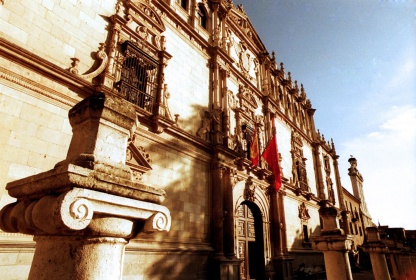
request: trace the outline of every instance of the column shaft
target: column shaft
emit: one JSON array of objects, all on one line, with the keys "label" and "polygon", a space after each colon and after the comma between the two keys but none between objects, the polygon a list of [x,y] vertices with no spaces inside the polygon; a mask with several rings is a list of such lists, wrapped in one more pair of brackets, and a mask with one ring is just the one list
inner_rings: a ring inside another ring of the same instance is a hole
[{"label": "column shaft", "polygon": [[324,251],[324,255],[326,274],[328,280],[352,280],[352,274],[350,269],[350,265],[347,253],[340,251]]},{"label": "column shaft", "polygon": [[127,243],[126,239],[120,238],[100,237],[90,238],[63,236],[38,236],[34,239],[36,242],[36,249],[28,280],[48,280],[52,279],[69,280],[77,279],[100,280],[112,280],[121,279],[122,273],[122,267],[124,252],[124,248]]},{"label": "column shaft", "polygon": [[374,277],[378,280],[391,280],[390,275],[388,269],[386,260],[385,255],[384,253],[380,253],[374,252],[375,253],[370,253],[370,257],[372,265]]}]

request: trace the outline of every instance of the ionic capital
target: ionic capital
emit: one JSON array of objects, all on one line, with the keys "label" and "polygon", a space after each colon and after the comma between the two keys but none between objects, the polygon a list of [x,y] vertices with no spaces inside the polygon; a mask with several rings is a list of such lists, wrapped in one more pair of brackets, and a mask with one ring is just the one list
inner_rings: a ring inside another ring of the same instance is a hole
[{"label": "ionic capital", "polygon": [[[91,235],[106,236],[131,237],[134,231],[133,226],[135,220],[146,220],[144,229],[146,232],[161,231],[169,231],[171,223],[171,218],[169,210],[165,207],[157,204],[114,195],[102,192],[80,188],[76,188],[58,195],[48,195],[38,199],[29,200],[25,199],[6,206],[0,213],[0,229],[10,232],[18,232],[37,235],[57,235],[78,234],[86,229]],[[118,228],[114,228],[114,224],[118,224]]]}]

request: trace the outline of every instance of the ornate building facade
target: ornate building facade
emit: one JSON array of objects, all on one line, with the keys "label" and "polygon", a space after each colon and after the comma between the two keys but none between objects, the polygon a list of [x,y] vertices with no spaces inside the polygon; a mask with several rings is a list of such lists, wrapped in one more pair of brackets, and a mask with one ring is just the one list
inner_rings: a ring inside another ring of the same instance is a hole
[{"label": "ornate building facade", "polygon": [[[137,127],[129,140],[124,161],[129,168],[134,181],[166,192],[164,206],[170,210],[172,221],[170,232],[140,233],[127,244],[122,279],[291,279],[300,263],[315,268],[324,268],[322,253],[312,248],[310,237],[319,234],[321,223],[318,211],[322,200],[337,208],[340,222],[345,227],[364,234],[364,227],[371,222],[362,191],[362,178],[352,163],[350,171],[355,196],[345,192],[341,185],[335,146],[332,140],[328,141],[314,126],[314,110],[302,84],[298,83],[265,47],[250,22],[242,6],[235,6],[231,0],[201,0],[21,1],[4,0],[0,4],[0,143],[3,153],[0,159],[0,185],[51,169],[66,157],[72,134],[67,111],[75,104],[97,92],[130,102],[135,108]],[[0,232],[0,253],[7,261],[0,265],[4,278],[26,279],[34,250],[34,243],[30,235]],[[254,166],[250,146],[257,137],[259,153],[264,150],[274,133],[277,137],[282,185],[277,191],[274,186],[272,172],[263,158]],[[15,201],[3,187],[0,191],[2,206]],[[357,218],[366,221],[358,228],[350,225]],[[117,146],[117,140],[108,136],[103,142]],[[353,220],[343,215],[351,212]]]}]

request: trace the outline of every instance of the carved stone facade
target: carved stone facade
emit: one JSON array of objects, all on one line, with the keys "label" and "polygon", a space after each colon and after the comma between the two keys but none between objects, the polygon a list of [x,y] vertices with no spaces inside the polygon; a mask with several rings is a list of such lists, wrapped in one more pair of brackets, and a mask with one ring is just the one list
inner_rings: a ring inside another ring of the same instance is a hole
[{"label": "carved stone facade", "polygon": [[[83,149],[96,151],[123,166],[122,177],[110,175],[116,168],[100,165],[108,173],[90,172],[91,181],[76,199],[92,199],[96,205],[104,205],[98,215],[130,216],[134,231],[121,246],[127,246],[120,275],[127,279],[291,279],[300,263],[324,267],[323,254],[312,246],[311,237],[319,235],[321,228],[319,209],[322,200],[335,210],[339,220],[345,208],[335,145],[316,129],[313,116],[315,111],[303,85],[297,82],[264,46],[241,5],[237,6],[230,0],[111,0],[89,5],[74,5],[65,1],[51,3],[22,0],[20,4],[31,16],[23,16],[17,5],[5,0],[0,7],[0,24],[8,24],[0,33],[0,123],[1,129],[0,146],[4,152],[0,158],[0,185],[15,186],[13,181],[58,168],[62,162],[75,160],[84,176],[91,163],[86,155],[67,159]],[[69,123],[80,121],[70,110],[75,104],[99,92],[119,107],[107,113],[111,116],[130,107],[136,130],[118,129],[127,119],[119,118],[116,124],[103,120],[105,132],[88,130],[88,120],[82,130],[73,129]],[[0,233],[0,255],[11,262],[1,266],[6,278],[16,272],[15,279],[26,279],[34,253],[32,237],[18,233],[16,227],[25,227],[13,217]],[[251,160],[250,148],[254,138],[258,136],[259,155],[275,133],[277,138],[282,185],[278,191],[274,186],[272,172],[262,158],[256,166]],[[149,193],[139,199],[153,202],[154,195],[161,199],[155,209],[129,209],[138,187],[144,192],[147,185]],[[18,210],[32,207],[9,187],[0,189],[0,207],[19,199]],[[39,204],[39,209],[51,200],[37,197],[34,183],[29,180],[22,191]],[[126,180],[131,188],[122,190],[128,200],[112,201],[112,196]],[[362,191],[362,177],[352,165],[349,176],[354,176],[358,192]],[[43,228],[46,221],[37,221],[32,224],[29,219],[26,234],[38,234],[37,223]],[[155,219],[144,223],[150,213],[159,212],[172,219]],[[70,190],[58,184],[62,189],[49,189],[52,197]],[[76,217],[84,213],[81,206],[69,214]],[[87,136],[97,132],[97,146]],[[121,131],[126,137],[120,137],[109,128]],[[75,134],[81,140],[75,145],[71,142]],[[124,209],[122,213],[114,212],[116,207]],[[151,233],[154,228],[163,230]],[[69,185],[81,183],[69,181]]]}]

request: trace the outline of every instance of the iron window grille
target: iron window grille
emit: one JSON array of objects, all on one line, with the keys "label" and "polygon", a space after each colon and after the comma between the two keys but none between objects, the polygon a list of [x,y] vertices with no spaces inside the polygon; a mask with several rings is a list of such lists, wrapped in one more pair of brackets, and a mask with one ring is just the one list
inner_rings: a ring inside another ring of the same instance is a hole
[{"label": "iron window grille", "polygon": [[152,112],[154,101],[158,87],[158,73],[159,65],[158,61],[154,59],[137,47],[131,41],[126,41],[122,46],[124,57],[122,65],[120,80],[117,85],[121,96],[128,101],[149,112]]}]

